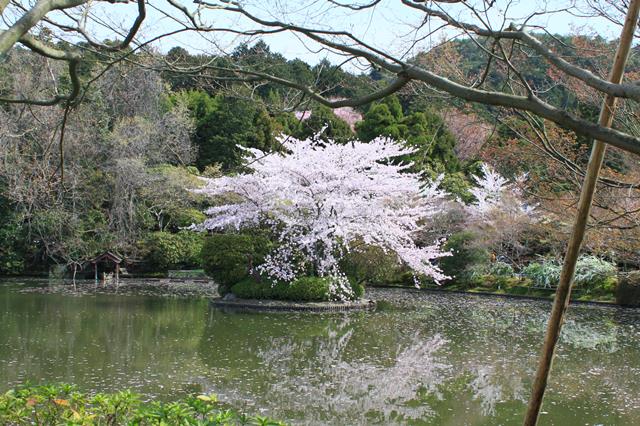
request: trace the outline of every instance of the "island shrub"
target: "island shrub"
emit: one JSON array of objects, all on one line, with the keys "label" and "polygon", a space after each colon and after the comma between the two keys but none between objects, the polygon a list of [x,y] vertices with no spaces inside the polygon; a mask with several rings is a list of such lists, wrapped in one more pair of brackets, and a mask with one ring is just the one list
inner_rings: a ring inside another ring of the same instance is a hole
[{"label": "island shrub", "polygon": [[341,267],[344,272],[352,281],[369,285],[414,285],[413,273],[408,268],[401,265],[396,254],[377,246],[365,245],[351,249],[344,257],[341,263]]},{"label": "island shrub", "polygon": [[248,299],[265,299],[316,302],[329,300],[330,281],[326,278],[318,277],[302,277],[289,283],[280,282],[276,283],[272,283],[267,281],[258,281],[252,278],[248,278],[236,284],[231,287],[231,292],[239,298]]},{"label": "island shrub", "polygon": [[246,233],[213,234],[206,237],[202,249],[202,265],[207,274],[219,284],[219,291],[221,295],[225,294],[231,286],[248,278],[253,267],[262,263],[266,254],[272,249],[272,242],[257,230],[254,234]]},{"label": "island shrub", "polygon": [[[282,300],[302,302],[318,302],[330,300],[332,277],[327,277],[305,276],[294,280],[290,283],[280,282],[273,283],[266,280],[259,281],[251,277],[245,279],[233,285],[230,290],[233,294],[240,298],[247,299],[263,299]],[[360,284],[350,281],[351,288],[355,299],[362,297],[364,294],[364,287]]]},{"label": "island shrub", "polygon": [[101,394],[90,395],[81,392],[73,385],[60,384],[43,386],[27,386],[12,390],[0,395],[0,425],[29,425],[33,424],[50,425],[123,425],[127,424],[143,426],[150,425],[239,425],[243,424],[280,425],[285,424],[260,416],[247,416],[225,406],[218,401],[215,395],[195,395],[173,402],[146,402],[138,395],[129,391],[123,391],[111,394]]}]

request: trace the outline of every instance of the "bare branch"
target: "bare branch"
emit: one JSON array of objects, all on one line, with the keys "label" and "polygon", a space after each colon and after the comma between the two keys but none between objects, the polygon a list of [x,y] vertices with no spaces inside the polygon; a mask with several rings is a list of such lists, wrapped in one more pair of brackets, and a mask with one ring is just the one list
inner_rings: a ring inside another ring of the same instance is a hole
[{"label": "bare branch", "polygon": [[61,10],[76,7],[87,2],[87,0],[39,0],[32,9],[28,11],[8,29],[0,33],[0,56],[4,55],[32,28],[36,25],[44,18],[46,14],[54,10]]}]

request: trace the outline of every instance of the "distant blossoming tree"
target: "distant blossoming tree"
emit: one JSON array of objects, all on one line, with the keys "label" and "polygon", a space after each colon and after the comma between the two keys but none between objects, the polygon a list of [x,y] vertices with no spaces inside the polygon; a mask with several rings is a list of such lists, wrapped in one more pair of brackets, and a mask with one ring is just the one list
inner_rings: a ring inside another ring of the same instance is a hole
[{"label": "distant blossoming tree", "polygon": [[[363,115],[352,107],[340,107],[332,110],[334,115],[348,124],[352,131],[355,131],[355,124],[363,120]],[[313,113],[313,110],[305,110],[301,111],[294,111],[295,118],[301,121],[305,121],[311,117]]]},{"label": "distant blossoming tree", "polygon": [[312,112],[313,111],[307,110],[303,110],[305,111],[295,111],[294,114],[297,120],[304,121],[306,120],[311,116]]},{"label": "distant blossoming tree", "polygon": [[279,244],[256,269],[273,279],[289,282],[302,275],[310,273],[334,278],[332,292],[335,298],[349,297],[351,289],[339,265],[341,259],[355,242],[378,246],[394,254],[417,274],[430,277],[437,282],[447,278],[433,262],[448,253],[441,251],[439,240],[426,247],[418,247],[414,242],[414,235],[428,220],[442,209],[445,193],[438,189],[439,181],[424,186],[418,174],[408,172],[409,164],[398,164],[388,159],[411,154],[410,150],[386,138],[378,138],[369,143],[353,142],[342,145],[331,141],[318,145],[313,139],[299,140],[284,137],[280,139],[287,154],[268,154],[255,149],[247,149],[247,157],[253,172],[207,180],[207,186],[197,191],[212,196],[237,194],[237,201],[209,208],[206,212],[210,218],[195,228],[211,230],[238,229],[263,225],[270,226]]},{"label": "distant blossoming tree", "polygon": [[488,164],[484,163],[481,168],[482,176],[474,176],[476,185],[470,191],[476,200],[465,207],[469,215],[467,228],[475,231],[481,245],[488,248],[495,253],[500,253],[510,258],[516,258],[526,251],[526,247],[522,245],[522,235],[527,232],[529,226],[538,220],[536,206],[529,204],[524,200],[521,188],[527,175],[519,176],[513,183],[498,173]]},{"label": "distant blossoming tree", "polygon": [[494,211],[499,210],[504,214],[508,214],[515,217],[523,215],[530,216],[534,213],[535,206],[528,204],[522,200],[522,195],[518,184],[527,178],[525,174],[517,178],[516,182],[511,182],[500,174],[484,162],[481,166],[482,176],[475,176],[474,179],[477,185],[469,190],[477,201],[469,206],[470,212],[475,216],[485,217]]}]

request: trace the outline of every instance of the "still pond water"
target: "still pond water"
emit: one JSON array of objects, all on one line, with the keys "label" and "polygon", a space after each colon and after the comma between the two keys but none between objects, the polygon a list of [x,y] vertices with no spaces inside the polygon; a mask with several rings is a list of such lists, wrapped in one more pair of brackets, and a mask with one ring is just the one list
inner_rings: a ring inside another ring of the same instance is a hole
[{"label": "still pond water", "polygon": [[[375,313],[324,314],[292,313],[243,313],[209,309],[207,301],[143,296],[77,296],[22,294],[19,290],[27,285],[18,280],[0,281],[0,392],[29,380],[35,383],[58,381],[78,384],[85,391],[117,391],[128,387],[150,398],[169,399],[191,393],[212,392],[241,409],[282,419],[295,424],[348,424],[517,425],[521,422],[550,303],[421,292],[406,290],[370,290],[369,297],[384,301]],[[582,305],[571,308],[543,410],[541,425],[640,425],[640,311]]]}]

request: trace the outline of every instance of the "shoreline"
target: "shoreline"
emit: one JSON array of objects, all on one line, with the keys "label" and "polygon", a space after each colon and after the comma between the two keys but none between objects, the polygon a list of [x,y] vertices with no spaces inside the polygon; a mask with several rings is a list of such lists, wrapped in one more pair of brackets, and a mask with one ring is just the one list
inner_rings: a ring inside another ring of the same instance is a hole
[{"label": "shoreline", "polygon": [[[555,290],[549,290],[549,296],[506,293],[501,293],[488,291],[460,290],[456,289],[438,288],[429,287],[425,288],[418,288],[406,286],[386,285],[374,285],[366,288],[399,289],[409,290],[417,292],[427,292],[443,294],[475,295],[485,297],[496,297],[510,299],[519,299],[554,302]],[[619,308],[639,309],[640,306],[626,305],[619,304],[614,301],[598,300],[583,300],[572,298],[570,304],[592,305]]]},{"label": "shoreline", "polygon": [[241,299],[225,300],[219,297],[208,300],[210,307],[240,311],[267,312],[341,312],[364,311],[375,310],[377,301],[365,298],[347,302],[334,302],[330,301],[324,302],[302,302],[262,299],[264,300],[250,299]]},{"label": "shoreline", "polygon": [[[124,278],[117,284],[113,283],[105,284],[100,283],[96,284],[94,280],[76,280],[76,287],[69,281],[38,280],[43,285],[31,286],[16,289],[19,292],[25,294],[59,294],[75,296],[80,295],[122,295],[133,296],[138,295],[168,297],[203,298],[218,297],[217,285],[210,280],[192,279],[155,279]],[[20,277],[10,280],[15,284],[20,284]]]},{"label": "shoreline", "polygon": [[[164,297],[206,298],[214,299],[220,297],[217,290],[218,286],[212,280],[177,278],[123,278],[118,285],[112,283],[105,285],[100,283],[96,286],[94,280],[77,280],[75,290],[72,283],[68,280],[50,280],[45,278],[23,277],[0,277],[0,281],[20,286],[16,289],[20,293],[80,295],[146,295]],[[520,294],[475,290],[465,290],[429,287],[417,288],[408,286],[386,285],[366,286],[367,289],[395,289],[409,292],[422,293],[473,295],[484,297],[496,297],[506,299],[520,299],[552,302],[555,292],[551,289],[548,296],[532,294]],[[572,298],[571,304],[590,305],[623,308],[638,309],[640,306],[618,304],[614,301],[600,300],[583,300]],[[30,282],[39,285],[21,286]],[[265,310],[265,308],[255,307],[254,310]],[[232,307],[238,304],[227,304]],[[218,306],[223,306],[221,301]]]}]

